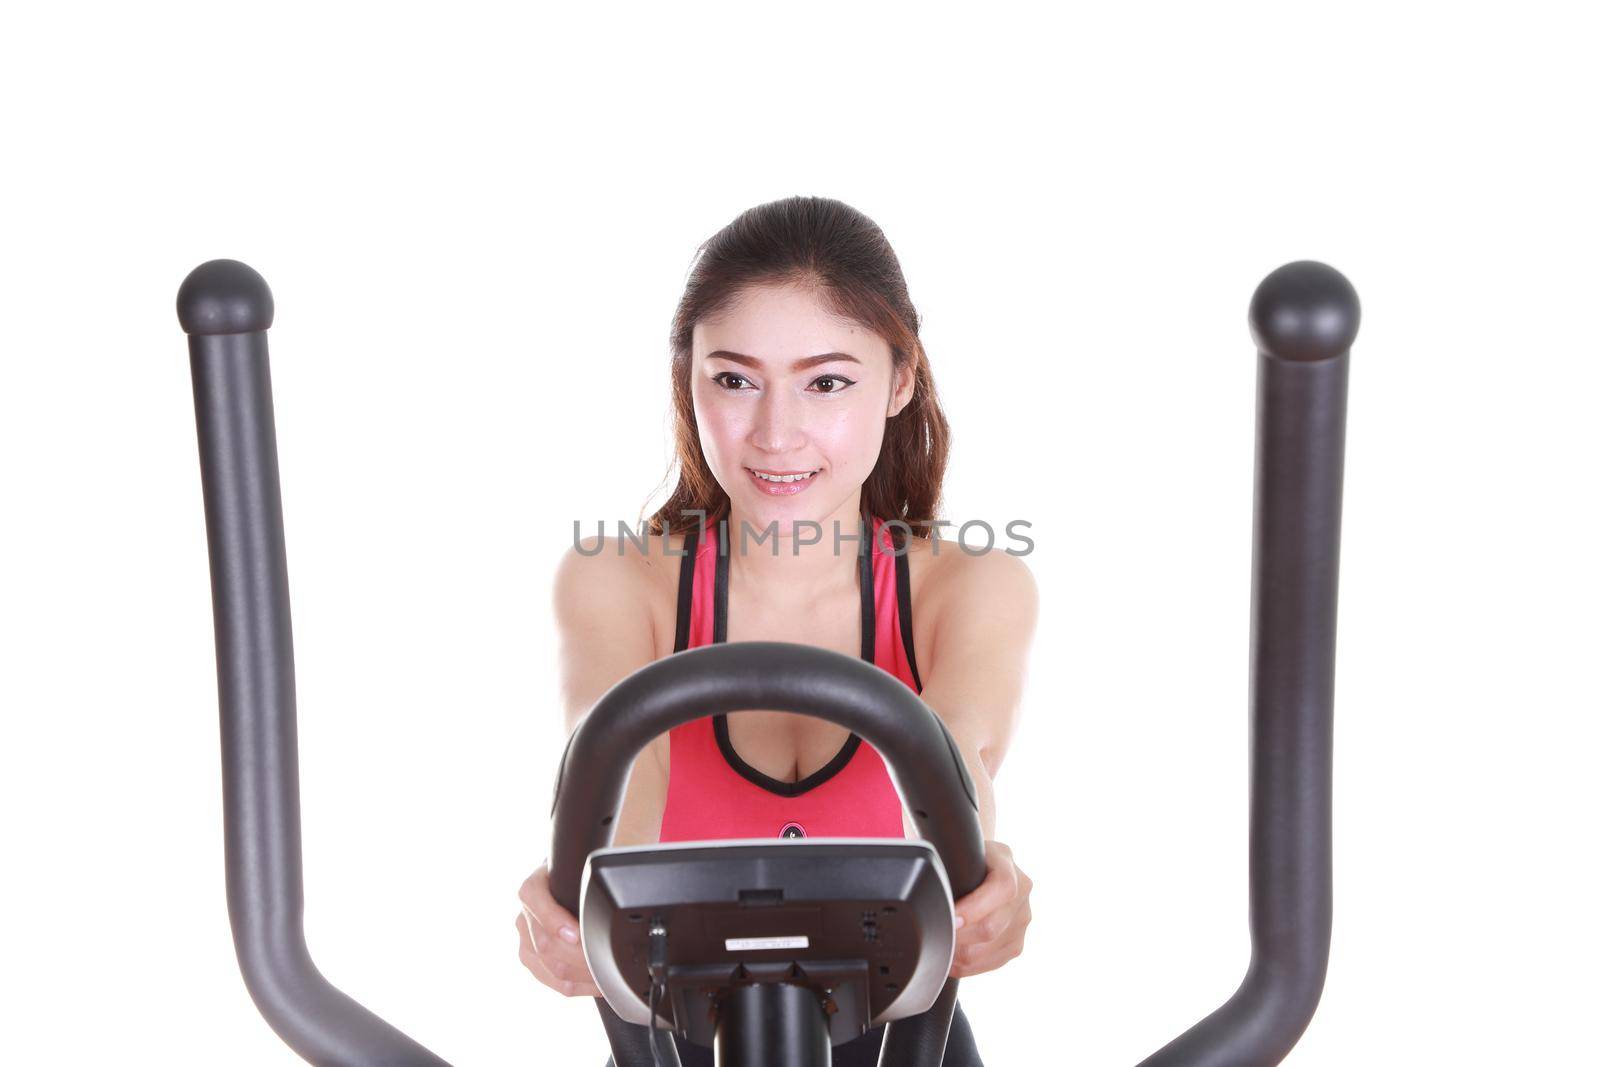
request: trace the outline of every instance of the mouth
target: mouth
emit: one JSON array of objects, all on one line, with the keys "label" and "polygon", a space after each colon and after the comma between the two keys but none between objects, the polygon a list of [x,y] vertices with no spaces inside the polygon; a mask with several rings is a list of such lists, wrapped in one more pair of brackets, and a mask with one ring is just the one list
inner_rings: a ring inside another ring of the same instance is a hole
[{"label": "mouth", "polygon": [[820,472],[820,468],[815,470],[779,471],[744,468],[752,483],[758,492],[772,497],[796,495],[807,490]]},{"label": "mouth", "polygon": [[806,481],[818,473],[821,469],[780,471],[749,468],[744,469],[757,479],[772,484],[793,484]]}]

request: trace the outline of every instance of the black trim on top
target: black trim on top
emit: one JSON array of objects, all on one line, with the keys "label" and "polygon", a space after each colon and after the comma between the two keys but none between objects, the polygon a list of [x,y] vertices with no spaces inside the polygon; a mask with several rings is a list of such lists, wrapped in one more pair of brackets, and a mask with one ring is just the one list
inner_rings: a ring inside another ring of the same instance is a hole
[{"label": "black trim on top", "polygon": [[729,563],[731,555],[728,546],[727,519],[723,518],[718,524],[713,604],[713,643],[726,643],[726,635],[728,608],[728,585]]},{"label": "black trim on top", "polygon": [[791,798],[804,794],[836,776],[853,758],[863,739],[851,732],[842,748],[826,765],[805,778],[795,782],[787,782],[770,777],[745,762],[734,749],[730,739],[726,715],[716,715],[713,722],[714,732],[719,749],[730,766],[743,777],[760,787],[779,796]]},{"label": "black trim on top", "polygon": [[[860,746],[861,738],[852,732],[832,759],[823,767],[796,782],[785,782],[768,776],[743,760],[732,745],[725,713],[713,716],[713,727],[718,746],[725,760],[735,772],[759,787],[782,797],[799,796],[821,785],[842,771]],[[871,522],[863,512],[862,538],[858,541],[858,582],[861,598],[862,659],[875,663],[876,622],[871,531]],[[714,598],[713,643],[727,642],[729,545],[726,517],[719,524]]]},{"label": "black trim on top", "polygon": [[858,582],[861,594],[861,624],[862,646],[861,657],[870,663],[875,663],[876,633],[876,617],[874,563],[871,521],[863,517],[862,539],[858,546]]},{"label": "black trim on top", "polygon": [[909,535],[902,535],[893,527],[889,527],[891,538],[897,550],[895,557],[896,583],[899,625],[903,648],[906,654],[909,666],[919,696],[923,688],[916,662],[914,647],[910,589],[909,545],[910,541]]},{"label": "black trim on top", "polygon": [[685,536],[684,547],[685,555],[681,558],[677,600],[676,631],[674,653],[687,650],[690,637],[694,576],[698,543],[698,529],[691,527]]}]

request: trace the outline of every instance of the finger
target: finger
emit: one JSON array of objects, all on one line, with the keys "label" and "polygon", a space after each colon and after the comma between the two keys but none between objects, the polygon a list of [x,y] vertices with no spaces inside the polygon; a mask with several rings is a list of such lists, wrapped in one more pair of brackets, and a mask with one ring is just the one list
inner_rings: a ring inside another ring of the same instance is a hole
[{"label": "finger", "polygon": [[600,992],[585,970],[582,976],[574,976],[564,965],[548,963],[525,942],[519,946],[519,959],[528,970],[543,984],[567,996],[601,996]]},{"label": "finger", "polygon": [[547,879],[547,870],[542,866],[526,878],[519,887],[518,896],[525,904],[531,904],[534,894],[538,893],[538,888],[543,880]]},{"label": "finger", "polygon": [[1027,899],[1020,891],[1017,869],[1012,864],[1005,863],[991,872],[990,877],[968,898],[964,898],[965,920],[958,932],[958,943],[975,944],[993,940],[1001,936],[1010,925],[1019,907]]},{"label": "finger", "polygon": [[554,974],[537,955],[523,951],[520,955],[521,962],[540,983],[565,996],[571,997],[579,994],[592,995],[578,983],[570,979],[563,979]]},{"label": "finger", "polygon": [[970,936],[963,940],[958,934],[958,944],[964,942],[974,947],[985,942],[1002,941],[1010,938],[1015,931],[1026,928],[1032,917],[1030,899],[1032,881],[1014,865],[1011,869],[1016,879],[1016,892],[1004,905],[972,925]]},{"label": "finger", "polygon": [[971,951],[1002,938],[1010,928],[1017,913],[1017,909],[1013,907],[1004,907],[969,922],[957,933],[957,951]]},{"label": "finger", "polygon": [[1017,902],[1015,893],[1009,890],[1003,881],[997,878],[992,886],[987,882],[958,905],[957,915],[963,920],[958,926],[957,938],[959,943],[976,943],[992,940],[1002,932],[1009,923]]},{"label": "finger", "polygon": [[525,931],[525,942],[555,978],[593,986],[593,978],[581,945],[573,945],[553,937],[535,920],[530,920],[526,911],[518,915],[518,931]]},{"label": "finger", "polygon": [[989,972],[999,968],[1021,954],[1024,936],[1020,932],[1009,938],[985,943],[965,953],[958,953],[951,970],[951,977],[960,978]]},{"label": "finger", "polygon": [[527,878],[519,890],[519,900],[532,919],[536,921],[547,931],[570,944],[577,944],[580,940],[577,928],[577,919],[551,896],[548,889],[548,871],[542,867]]},{"label": "finger", "polygon": [[542,957],[549,949],[551,938],[530,912],[525,909],[518,912],[517,925],[524,946]]},{"label": "finger", "polygon": [[564,910],[549,891],[548,871],[542,866],[524,880],[519,888],[518,897],[523,906],[541,916],[555,910]]},{"label": "finger", "polygon": [[958,916],[964,920],[963,926],[978,921],[1016,896],[1018,887],[1016,867],[1002,854],[997,864],[991,867],[984,881],[974,890],[956,902],[955,908]]},{"label": "finger", "polygon": [[531,950],[535,948],[526,912],[519,910],[516,916],[515,924],[519,937],[520,946]]},{"label": "finger", "polygon": [[973,975],[996,969],[1021,954],[1032,915],[1031,908],[1025,905],[1012,921],[1005,936],[992,941],[958,947],[953,963],[951,977],[960,977]]},{"label": "finger", "polygon": [[1029,918],[1017,913],[1002,933],[993,939],[958,946],[956,953],[957,959],[970,963],[987,959],[998,953],[1002,953],[1020,942],[1025,935]]},{"label": "finger", "polygon": [[519,915],[517,922],[518,929],[521,936],[519,946],[519,960],[542,983],[564,993],[564,981],[551,971],[537,950],[525,915]]},{"label": "finger", "polygon": [[1016,865],[1010,848],[1001,842],[991,840],[986,843],[986,860],[988,872],[983,882],[974,890],[956,903],[957,916],[964,921],[958,927],[978,920],[1018,897],[1024,876]]},{"label": "finger", "polygon": [[1006,938],[1026,902],[1010,901],[1004,906],[965,925],[956,935],[957,952],[970,954],[979,951],[981,947]]}]

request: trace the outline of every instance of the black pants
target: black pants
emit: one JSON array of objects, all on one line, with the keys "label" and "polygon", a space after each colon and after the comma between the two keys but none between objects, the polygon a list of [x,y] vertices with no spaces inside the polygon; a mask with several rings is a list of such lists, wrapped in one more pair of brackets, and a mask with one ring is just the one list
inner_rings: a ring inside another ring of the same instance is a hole
[{"label": "black pants", "polygon": [[[971,1029],[958,1000],[953,1014],[943,1062],[944,1067],[984,1067],[975,1045]],[[861,1037],[833,1048],[832,1067],[876,1067],[884,1028],[879,1027],[869,1031]],[[714,1067],[713,1051],[706,1047],[685,1042],[674,1037],[683,1067]],[[605,1067],[615,1067],[609,1057]]]}]

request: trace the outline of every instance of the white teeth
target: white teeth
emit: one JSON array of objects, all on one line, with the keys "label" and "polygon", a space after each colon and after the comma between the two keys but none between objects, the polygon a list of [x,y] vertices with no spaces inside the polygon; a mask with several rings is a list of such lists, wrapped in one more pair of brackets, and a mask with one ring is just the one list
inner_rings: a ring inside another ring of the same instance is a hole
[{"label": "white teeth", "polygon": [[788,483],[807,479],[816,473],[816,471],[803,474],[778,476],[764,474],[760,472],[752,471],[755,476],[763,480],[778,483]]}]

